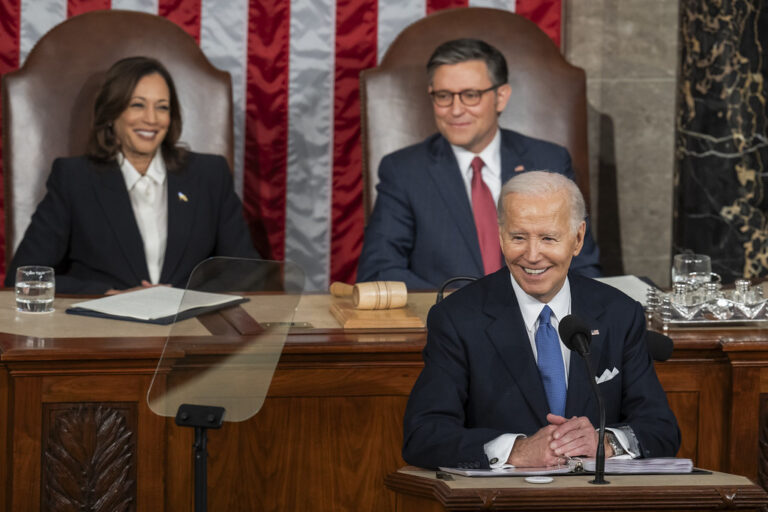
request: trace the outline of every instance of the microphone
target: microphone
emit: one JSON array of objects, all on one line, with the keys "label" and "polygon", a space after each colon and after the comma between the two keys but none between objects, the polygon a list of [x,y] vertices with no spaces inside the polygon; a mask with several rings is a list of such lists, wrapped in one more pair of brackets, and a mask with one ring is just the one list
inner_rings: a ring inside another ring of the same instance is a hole
[{"label": "microphone", "polygon": [[674,347],[673,341],[668,337],[658,332],[650,330],[646,332],[646,341],[648,349],[653,360],[658,361],[666,361],[671,357]]},{"label": "microphone", "polygon": [[558,331],[563,342],[569,350],[574,351],[583,357],[590,354],[589,346],[591,341],[591,332],[588,326],[579,318],[573,315],[566,315],[559,324]]},{"label": "microphone", "polygon": [[587,368],[590,383],[598,402],[599,412],[598,441],[596,456],[595,478],[588,483],[595,484],[608,484],[604,477],[605,469],[605,450],[604,446],[605,432],[605,409],[603,400],[595,379],[595,373],[589,358],[590,351],[589,346],[591,339],[591,332],[588,326],[580,319],[574,315],[568,315],[559,322],[558,331],[561,339],[568,349],[577,353],[583,357]]},{"label": "microphone", "polygon": [[435,304],[439,303],[443,300],[445,289],[450,285],[456,282],[465,281],[471,282],[477,280],[477,277],[461,276],[456,276],[458,277],[453,277],[443,282],[438,291]]}]

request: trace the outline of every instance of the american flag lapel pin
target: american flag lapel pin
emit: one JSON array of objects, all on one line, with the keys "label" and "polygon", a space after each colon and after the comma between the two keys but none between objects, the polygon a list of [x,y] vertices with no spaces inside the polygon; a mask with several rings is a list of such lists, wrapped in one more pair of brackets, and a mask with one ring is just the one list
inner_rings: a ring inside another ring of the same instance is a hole
[{"label": "american flag lapel pin", "polygon": [[178,194],[178,199],[183,202],[188,202],[188,198],[187,197],[183,192],[179,191]]},{"label": "american flag lapel pin", "polygon": [[595,329],[594,328],[591,332],[591,334],[592,336],[599,335],[599,330]]}]

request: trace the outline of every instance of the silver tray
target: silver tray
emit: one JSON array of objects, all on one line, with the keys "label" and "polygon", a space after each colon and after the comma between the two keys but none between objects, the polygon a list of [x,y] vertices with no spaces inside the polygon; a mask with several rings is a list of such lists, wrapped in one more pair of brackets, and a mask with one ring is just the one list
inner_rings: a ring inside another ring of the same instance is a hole
[{"label": "silver tray", "polygon": [[749,319],[743,318],[733,318],[724,320],[713,318],[696,318],[688,320],[676,318],[664,322],[658,312],[650,313],[648,322],[653,328],[662,330],[696,328],[718,328],[739,327],[768,328],[768,319],[764,318]]},{"label": "silver tray", "polygon": [[[736,293],[733,289],[718,291],[718,298],[693,304],[692,306],[703,308],[692,318],[688,319],[675,310],[674,298],[672,293],[666,293],[656,288],[649,288],[645,305],[647,323],[654,328],[662,330],[692,328],[724,328],[735,327],[768,328],[768,299],[765,298],[766,294],[765,283],[740,291],[750,300],[745,304],[737,300]],[[732,317],[727,319],[719,318],[712,312],[712,307],[723,298],[730,304]],[[754,317],[744,312],[742,308],[757,308],[754,312]]]}]

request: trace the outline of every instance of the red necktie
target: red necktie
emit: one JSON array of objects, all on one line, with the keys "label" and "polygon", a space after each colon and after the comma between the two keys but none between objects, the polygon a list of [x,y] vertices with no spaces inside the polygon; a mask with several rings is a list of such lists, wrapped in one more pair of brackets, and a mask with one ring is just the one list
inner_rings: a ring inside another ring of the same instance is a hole
[{"label": "red necktie", "polygon": [[496,209],[494,203],[491,192],[482,179],[482,170],[484,163],[480,157],[475,157],[471,163],[473,174],[471,184],[472,207],[485,274],[491,273],[501,268],[501,262]]}]

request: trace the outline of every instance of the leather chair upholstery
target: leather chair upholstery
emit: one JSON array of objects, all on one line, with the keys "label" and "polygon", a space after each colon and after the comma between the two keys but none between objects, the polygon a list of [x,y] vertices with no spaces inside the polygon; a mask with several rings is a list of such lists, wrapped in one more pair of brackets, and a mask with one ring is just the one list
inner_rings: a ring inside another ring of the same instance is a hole
[{"label": "leather chair upholstery", "polygon": [[504,55],[508,63],[511,98],[500,119],[500,126],[559,144],[569,149],[577,182],[589,206],[589,181],[587,137],[586,79],[583,69],[568,64],[553,41],[531,21],[508,11],[486,8],[461,8],[438,12],[414,23],[401,32],[389,48],[378,67],[362,71],[360,80],[363,152],[364,204],[366,220],[373,208],[380,159],[388,153],[421,141],[437,130],[433,118],[431,102],[427,92],[426,62],[438,45],[449,40],[467,37],[481,39],[498,48]]},{"label": "leather chair upholstery", "polygon": [[120,58],[142,55],[157,58],[165,65],[174,79],[182,109],[183,129],[180,140],[195,151],[220,154],[226,157],[231,169],[233,162],[232,95],[230,74],[213,67],[193,39],[178,26],[162,17],[131,11],[110,10],[92,12],[71,18],[55,27],[39,40],[20,69],[4,76],[2,82],[3,120],[3,162],[6,227],[6,261],[10,261],[45,190],[45,183],[55,157],[84,155],[96,94],[109,67]]}]

